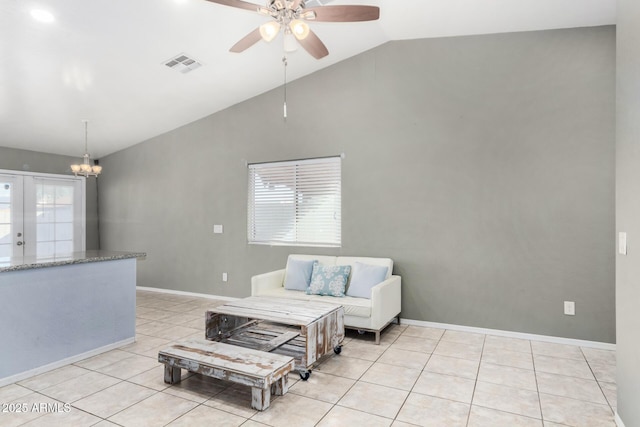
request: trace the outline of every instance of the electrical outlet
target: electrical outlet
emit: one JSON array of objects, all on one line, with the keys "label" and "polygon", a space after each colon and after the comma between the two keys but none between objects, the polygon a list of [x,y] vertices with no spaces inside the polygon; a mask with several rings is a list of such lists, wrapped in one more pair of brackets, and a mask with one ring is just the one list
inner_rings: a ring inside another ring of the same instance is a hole
[{"label": "electrical outlet", "polygon": [[217,225],[217,224],[213,226],[213,232],[216,234],[222,234],[223,232],[223,225]]},{"label": "electrical outlet", "polygon": [[222,280],[223,282],[227,282],[228,278],[228,276],[226,272],[222,273]]},{"label": "electrical outlet", "polygon": [[567,315],[575,315],[575,302],[571,301],[564,301],[564,314]]}]

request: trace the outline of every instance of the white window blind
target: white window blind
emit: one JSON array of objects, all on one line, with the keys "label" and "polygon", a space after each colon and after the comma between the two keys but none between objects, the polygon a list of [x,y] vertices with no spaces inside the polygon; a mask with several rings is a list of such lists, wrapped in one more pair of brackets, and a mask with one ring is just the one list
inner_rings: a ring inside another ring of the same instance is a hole
[{"label": "white window blind", "polygon": [[281,162],[249,164],[248,217],[248,243],[261,244],[301,246],[319,246],[340,247],[341,241],[341,157],[326,158]]}]

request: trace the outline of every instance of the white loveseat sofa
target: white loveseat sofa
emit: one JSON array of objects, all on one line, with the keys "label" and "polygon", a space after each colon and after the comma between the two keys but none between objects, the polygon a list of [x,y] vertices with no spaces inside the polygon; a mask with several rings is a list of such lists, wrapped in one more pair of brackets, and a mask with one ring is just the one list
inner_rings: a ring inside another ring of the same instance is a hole
[{"label": "white loveseat sofa", "polygon": [[[288,257],[287,267],[291,265],[291,260],[317,260],[321,265],[336,266],[349,265],[353,267],[356,263],[388,267],[384,281],[372,287],[370,299],[349,296],[339,297],[324,295],[308,295],[304,291],[284,289],[287,268],[254,276],[251,281],[251,290],[252,296],[268,296],[298,300],[319,301],[343,305],[345,313],[344,322],[346,328],[375,333],[376,344],[380,343],[380,332],[396,319],[400,323],[401,299],[401,276],[392,275],[393,261],[387,258],[354,257],[307,255],[292,255]],[[350,281],[350,277],[347,287],[347,293]]]}]

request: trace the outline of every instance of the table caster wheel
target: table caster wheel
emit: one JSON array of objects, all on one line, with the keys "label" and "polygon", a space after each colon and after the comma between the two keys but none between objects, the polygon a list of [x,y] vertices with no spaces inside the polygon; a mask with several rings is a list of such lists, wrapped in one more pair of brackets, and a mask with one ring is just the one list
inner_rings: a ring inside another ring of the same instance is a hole
[{"label": "table caster wheel", "polygon": [[340,354],[342,350],[342,346],[337,346],[335,347],[334,348],[334,353],[338,355]]},{"label": "table caster wheel", "polygon": [[300,371],[299,373],[301,380],[306,381],[309,379],[311,372],[309,371]]}]

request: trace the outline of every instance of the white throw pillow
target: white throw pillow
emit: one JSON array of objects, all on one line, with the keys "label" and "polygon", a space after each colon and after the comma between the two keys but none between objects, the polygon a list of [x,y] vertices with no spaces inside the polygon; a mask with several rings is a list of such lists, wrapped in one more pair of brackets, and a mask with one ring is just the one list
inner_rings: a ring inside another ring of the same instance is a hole
[{"label": "white throw pillow", "polygon": [[365,264],[359,262],[355,262],[353,267],[351,280],[346,294],[347,296],[371,299],[371,288],[384,281],[387,274],[388,268],[387,266],[381,266]]}]

